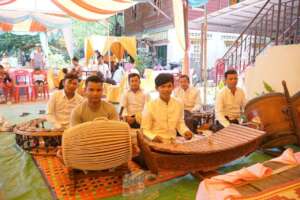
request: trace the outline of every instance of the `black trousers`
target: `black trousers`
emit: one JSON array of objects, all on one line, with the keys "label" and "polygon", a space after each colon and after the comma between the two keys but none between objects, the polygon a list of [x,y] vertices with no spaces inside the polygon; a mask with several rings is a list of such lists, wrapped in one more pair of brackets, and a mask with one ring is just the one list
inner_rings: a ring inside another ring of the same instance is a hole
[{"label": "black trousers", "polygon": [[[216,132],[224,128],[224,127],[217,119],[215,123],[216,124],[214,124],[210,127],[210,131],[211,130],[214,132]],[[225,117],[230,123],[239,124],[239,123],[238,119],[230,120],[228,116],[225,116]]]}]

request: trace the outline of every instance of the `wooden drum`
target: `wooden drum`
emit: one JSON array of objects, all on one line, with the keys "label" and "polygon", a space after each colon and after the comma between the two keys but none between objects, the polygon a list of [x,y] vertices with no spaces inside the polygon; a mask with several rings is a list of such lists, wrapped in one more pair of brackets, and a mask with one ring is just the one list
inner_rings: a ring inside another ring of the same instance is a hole
[{"label": "wooden drum", "polygon": [[294,111],[295,113],[296,111],[296,123],[300,124],[300,91],[298,92],[293,96],[292,96],[291,100]]},{"label": "wooden drum", "polygon": [[248,121],[252,121],[253,117],[258,117],[262,125],[264,131],[266,131],[267,135],[262,145],[263,148],[267,148],[283,146],[287,144],[293,144],[297,142],[297,138],[294,132],[291,116],[288,110],[288,103],[284,94],[280,93],[271,93],[253,99],[248,102],[245,108],[245,114],[247,117]]},{"label": "wooden drum", "polygon": [[39,119],[34,119],[24,123],[18,124],[14,129],[14,131],[16,135],[16,143],[22,148],[26,151],[32,154],[39,155],[56,155],[57,149],[61,145],[61,141],[63,130],[58,130],[50,128],[48,128],[48,124],[46,120],[38,118]]}]

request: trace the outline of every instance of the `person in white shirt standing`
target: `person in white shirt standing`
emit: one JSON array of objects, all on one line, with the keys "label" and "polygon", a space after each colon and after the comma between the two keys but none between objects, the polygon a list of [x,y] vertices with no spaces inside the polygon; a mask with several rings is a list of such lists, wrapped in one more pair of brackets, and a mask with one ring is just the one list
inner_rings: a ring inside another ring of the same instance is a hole
[{"label": "person in white shirt standing", "polygon": [[234,70],[229,70],[225,72],[225,82],[226,86],[220,91],[216,98],[215,112],[217,123],[218,129],[223,129],[221,128],[227,127],[232,123],[237,123],[238,125],[240,117],[243,112],[246,102],[245,95],[243,90],[237,87],[238,79],[238,75],[236,71]]},{"label": "person in white shirt standing", "polygon": [[148,102],[150,98],[148,94],[145,93],[140,87],[140,75],[136,73],[132,73],[128,75],[128,80],[130,88],[130,89],[123,94],[120,103],[121,107],[119,115],[121,119],[122,118],[129,124],[131,128],[140,128],[141,114],[144,108],[144,105]]},{"label": "person in white shirt standing", "polygon": [[75,75],[70,73],[65,75],[64,84],[63,82],[64,88],[63,90],[56,91],[50,98],[47,105],[47,120],[54,125],[55,128],[64,128],[64,129],[69,127],[71,112],[75,107],[83,101],[83,97],[76,93],[76,89],[78,88],[78,77]]},{"label": "person in white shirt standing", "polygon": [[100,71],[102,73],[105,80],[108,78],[111,78],[111,70],[110,70],[108,65],[105,63],[102,55],[101,55],[97,58],[98,62],[97,71]]},{"label": "person in white shirt standing", "polygon": [[190,86],[190,80],[188,76],[186,75],[181,75],[179,79],[179,81],[180,87],[176,88],[174,91],[174,97],[181,101],[184,105],[184,110],[190,111],[191,112],[195,111],[200,110],[201,106],[201,104],[200,91],[196,88],[192,86]]},{"label": "person in white shirt standing", "polygon": [[191,139],[193,135],[191,131],[187,128],[184,122],[184,112],[183,105],[177,100],[171,96],[172,92],[174,88],[174,78],[172,74],[162,73],[156,77],[155,82],[156,89],[159,93],[159,97],[156,99],[147,103],[143,112],[142,118],[142,122],[141,126],[143,131],[143,133],[146,137],[154,142],[162,143],[166,140],[170,140],[176,138],[177,132],[178,131],[180,135],[184,136],[187,139]]}]

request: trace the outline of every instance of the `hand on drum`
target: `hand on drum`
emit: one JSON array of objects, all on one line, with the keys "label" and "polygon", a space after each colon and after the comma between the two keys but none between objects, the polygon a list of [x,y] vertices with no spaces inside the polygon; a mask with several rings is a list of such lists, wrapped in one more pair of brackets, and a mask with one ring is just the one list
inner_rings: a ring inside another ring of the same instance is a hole
[{"label": "hand on drum", "polygon": [[184,134],[184,138],[187,140],[189,140],[193,137],[193,133],[190,131],[186,131]]}]

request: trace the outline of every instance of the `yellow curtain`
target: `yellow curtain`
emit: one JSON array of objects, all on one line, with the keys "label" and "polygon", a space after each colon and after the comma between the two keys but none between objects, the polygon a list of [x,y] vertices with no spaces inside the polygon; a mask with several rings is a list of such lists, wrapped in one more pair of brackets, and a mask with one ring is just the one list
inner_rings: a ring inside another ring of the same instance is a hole
[{"label": "yellow curtain", "polygon": [[136,44],[136,38],[134,37],[121,37],[119,40],[122,45],[129,55],[133,57],[134,59],[137,55]]},{"label": "yellow curtain", "polygon": [[86,62],[87,64],[89,60],[92,56],[93,54],[94,49],[93,51],[93,47],[92,43],[88,37],[86,40],[85,56]]}]

